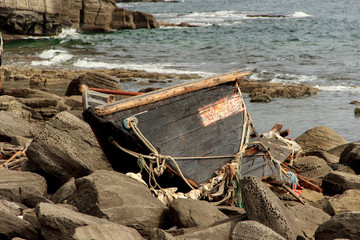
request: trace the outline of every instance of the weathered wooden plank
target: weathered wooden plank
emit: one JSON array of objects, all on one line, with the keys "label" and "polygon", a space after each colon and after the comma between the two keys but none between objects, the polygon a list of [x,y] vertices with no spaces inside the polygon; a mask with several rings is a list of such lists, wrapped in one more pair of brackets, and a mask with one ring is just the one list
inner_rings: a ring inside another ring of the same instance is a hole
[{"label": "weathered wooden plank", "polygon": [[100,106],[96,107],[95,111],[98,116],[103,116],[115,113],[116,112],[140,106],[164,100],[173,97],[188,93],[207,88],[215,86],[228,82],[232,82],[239,78],[250,75],[252,72],[235,72],[223,76],[219,76],[210,78],[203,80],[199,80],[189,83],[172,87],[165,88],[160,90],[136,96],[130,99],[121,101],[113,104]]}]

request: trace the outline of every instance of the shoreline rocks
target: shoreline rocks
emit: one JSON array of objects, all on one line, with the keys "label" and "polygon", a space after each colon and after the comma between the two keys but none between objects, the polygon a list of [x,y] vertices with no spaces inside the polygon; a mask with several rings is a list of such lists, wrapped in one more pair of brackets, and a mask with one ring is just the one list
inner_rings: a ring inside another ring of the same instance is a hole
[{"label": "shoreline rocks", "polygon": [[8,20],[6,21],[0,21],[0,29],[4,34],[4,39],[7,40],[12,34],[36,36],[50,36],[59,34],[63,28],[70,27],[86,32],[108,32],[112,29],[126,29],[149,28],[157,28],[157,22],[154,16],[148,13],[137,11],[123,9],[116,6],[115,0],[104,0],[96,1],[86,0],[82,1],[78,0],[73,1],[61,0],[46,0],[42,1],[30,0],[21,1],[19,0],[3,0],[0,4],[0,18]]},{"label": "shoreline rocks", "polygon": [[[283,188],[253,177],[246,177],[240,180],[243,208],[238,208],[227,206],[214,206],[200,200],[178,199],[166,205],[152,195],[150,190],[142,183],[113,170],[103,155],[88,125],[81,120],[82,105],[79,94],[65,97],[66,90],[71,81],[88,81],[96,87],[110,82],[115,89],[114,79],[124,81],[137,78],[157,79],[163,81],[171,79],[191,80],[199,77],[195,75],[171,75],[147,73],[142,71],[107,70],[85,71],[70,71],[42,69],[33,69],[5,66],[0,69],[5,72],[4,93],[1,97],[0,126],[1,140],[7,144],[11,144],[26,152],[22,166],[16,170],[0,169],[1,180],[0,189],[0,212],[4,213],[0,219],[0,235],[10,239],[15,237],[29,239],[87,239],[91,238],[104,239],[110,238],[141,239],[241,239],[245,236],[249,239],[259,238],[284,239],[325,239],[355,237],[348,232],[359,233],[358,226],[350,223],[359,218],[360,204],[358,204],[359,188],[358,161],[358,142],[349,143],[332,130],[322,126],[310,129],[298,138],[298,143],[305,153],[293,161],[291,168],[299,177],[299,183],[304,188],[300,197],[305,205]],[[0,160],[0,168],[6,168],[5,160]],[[3,157],[9,158],[2,147],[0,153]],[[336,232],[331,230],[336,226]]]},{"label": "shoreline rocks", "polygon": [[[148,86],[155,84],[179,81],[193,80],[202,77],[196,74],[169,74],[155,73],[137,70],[108,69],[88,70],[67,70],[39,68],[32,68],[12,66],[4,66],[0,68],[0,74],[4,75],[3,84],[4,89],[21,85],[25,88],[29,87],[33,89],[41,89],[61,96],[80,95],[79,86],[84,83],[91,87],[106,88],[117,90],[121,90],[121,83],[126,82],[131,82],[135,85],[140,86],[144,84]],[[318,93],[319,89],[310,85],[302,84],[290,84],[276,83],[264,81],[258,81],[242,80],[238,82],[242,93],[248,93],[253,102],[268,102],[278,97],[291,98],[308,97]],[[144,93],[145,89],[150,87],[144,87]],[[120,86],[116,83],[120,82]]]}]

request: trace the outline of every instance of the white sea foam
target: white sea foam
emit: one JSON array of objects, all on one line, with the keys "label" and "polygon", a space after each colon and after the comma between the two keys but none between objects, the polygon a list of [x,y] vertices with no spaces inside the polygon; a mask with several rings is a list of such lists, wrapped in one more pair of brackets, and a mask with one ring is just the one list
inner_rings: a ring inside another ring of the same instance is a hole
[{"label": "white sea foam", "polygon": [[[218,25],[237,25],[241,24],[243,20],[252,20],[262,18],[268,18],[266,17],[248,17],[248,14],[243,13],[235,11],[218,11],[214,12],[194,12],[187,14],[162,13],[155,14],[156,18],[166,22],[174,23],[178,24],[182,22],[187,22],[196,25],[206,26],[215,24]],[[294,18],[300,18],[308,17],[312,16],[302,11],[297,11],[287,17]],[[270,16],[273,14],[268,14]],[[267,17],[271,19],[272,17]]]},{"label": "white sea foam", "polygon": [[317,76],[315,75],[300,75],[284,73],[280,73],[282,74],[275,74],[274,78],[270,81],[272,82],[287,83],[310,83],[315,81],[318,80]]},{"label": "white sea foam", "polygon": [[42,65],[47,66],[49,66],[60,63],[64,63],[64,62],[68,61],[73,58],[73,55],[69,54],[67,51],[59,50],[46,50],[39,54],[39,57],[44,60],[33,61],[32,60],[31,65],[36,66]]},{"label": "white sea foam", "polygon": [[60,38],[80,38],[80,35],[75,28],[63,28],[61,33],[57,36]]},{"label": "white sea foam", "polygon": [[246,14],[241,13],[234,11],[217,11],[215,12],[193,12],[188,14],[168,15],[162,14],[154,15],[158,18],[162,18],[162,20],[167,22],[176,23],[187,22],[196,25],[206,26],[215,24],[220,25],[224,25],[239,24],[241,20],[246,19]]},{"label": "white sea foam", "polygon": [[360,93],[360,87],[354,86],[339,86],[341,85],[333,86],[321,86],[317,85],[316,87],[320,89],[321,91],[336,92],[347,92]]},{"label": "white sea foam", "polygon": [[158,64],[137,64],[127,63],[123,64],[119,63],[108,63],[96,61],[95,59],[83,58],[85,59],[80,59],[76,61],[73,65],[76,67],[81,68],[97,68],[114,69],[119,68],[117,69],[138,70],[143,70],[149,72],[165,73],[186,74],[198,74],[202,76],[209,76],[214,75],[214,73],[210,73],[198,71],[189,71],[174,69],[178,67],[179,66],[177,66]]},{"label": "white sea foam", "polygon": [[291,17],[295,18],[299,18],[310,17],[312,16],[304,12],[300,11],[295,11],[291,16]]}]

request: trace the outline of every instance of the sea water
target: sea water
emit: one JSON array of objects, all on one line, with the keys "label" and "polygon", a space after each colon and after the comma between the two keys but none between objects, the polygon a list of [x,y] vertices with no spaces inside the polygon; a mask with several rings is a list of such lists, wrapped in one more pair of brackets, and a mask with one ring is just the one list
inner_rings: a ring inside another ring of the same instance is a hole
[{"label": "sea water", "polygon": [[[12,42],[5,45],[4,63],[37,67],[47,67],[72,70],[77,69],[115,68],[144,70],[152,72],[171,73],[195,73],[207,77],[240,69],[253,71],[252,80],[256,80],[289,83],[304,83],[314,85],[322,91],[313,97],[294,99],[278,98],[269,103],[251,103],[245,94],[245,101],[258,132],[266,132],[276,123],[280,123],[290,130],[290,137],[295,138],[311,128],[318,126],[326,126],[337,132],[349,141],[360,140],[359,119],[354,114],[355,105],[348,104],[354,100],[360,101],[360,20],[359,16],[360,4],[357,0],[322,0],[318,1],[302,0],[183,0],[178,2],[148,3],[118,3],[118,7],[151,13],[158,21],[176,23],[186,22],[200,27],[185,28],[177,27],[164,27],[156,29],[121,30],[109,33],[89,34],[78,33],[73,29],[64,29],[60,36],[49,38],[34,38]],[[134,83],[126,85],[127,90],[137,91],[140,87]],[[264,15],[259,17],[253,17],[249,15]]]}]

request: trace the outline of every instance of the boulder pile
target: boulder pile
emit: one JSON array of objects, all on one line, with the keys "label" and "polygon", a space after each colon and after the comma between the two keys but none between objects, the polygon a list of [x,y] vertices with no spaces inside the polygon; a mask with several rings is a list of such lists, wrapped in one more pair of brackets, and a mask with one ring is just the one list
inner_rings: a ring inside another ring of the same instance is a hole
[{"label": "boulder pile", "polygon": [[[230,206],[215,206],[205,201],[178,198],[166,205],[154,196],[148,187],[143,183],[113,170],[101,150],[90,128],[81,118],[82,109],[79,96],[60,96],[37,89],[23,88],[7,88],[6,80],[4,95],[0,96],[1,109],[0,114],[0,239],[75,239],[79,240],[92,239],[247,239],[314,239],[318,240],[337,239],[360,239],[360,201],[360,179],[359,175],[360,141],[350,143],[328,127],[320,126],[309,130],[295,140],[303,149],[304,154],[286,166],[299,176],[299,183],[303,188],[300,196],[295,196],[265,179],[261,180],[252,176],[247,176],[240,180],[242,208]],[[112,81],[111,77],[98,74],[86,77],[86,73],[72,73],[74,84],[83,81],[97,82],[102,75],[104,81]]]}]

